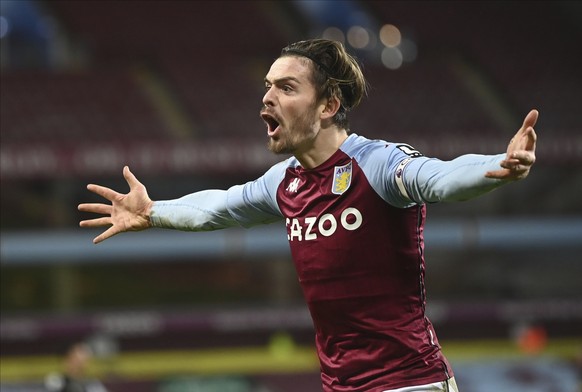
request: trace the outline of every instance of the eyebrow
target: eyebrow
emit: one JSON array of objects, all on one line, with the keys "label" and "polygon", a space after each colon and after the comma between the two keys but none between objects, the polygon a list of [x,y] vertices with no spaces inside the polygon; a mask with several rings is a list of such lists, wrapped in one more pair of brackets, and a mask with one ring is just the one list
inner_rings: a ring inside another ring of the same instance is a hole
[{"label": "eyebrow", "polygon": [[301,82],[296,78],[292,76],[288,76],[280,78],[274,80],[273,82],[269,81],[267,77],[264,78],[264,82],[267,83],[274,85],[272,84],[278,84],[289,81],[293,81],[299,84],[301,84]]}]

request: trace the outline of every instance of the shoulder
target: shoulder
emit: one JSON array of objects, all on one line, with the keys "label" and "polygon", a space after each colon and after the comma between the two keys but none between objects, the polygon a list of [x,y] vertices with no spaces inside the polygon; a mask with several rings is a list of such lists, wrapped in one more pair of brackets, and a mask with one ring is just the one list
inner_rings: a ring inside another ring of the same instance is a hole
[{"label": "shoulder", "polygon": [[288,169],[298,165],[297,161],[293,156],[272,166],[262,175],[258,178],[241,185],[234,186],[229,189],[229,197],[233,198],[235,194],[244,194],[244,199],[253,200],[266,198],[274,200],[276,193],[280,183],[283,182]]},{"label": "shoulder", "polygon": [[410,200],[405,197],[402,191],[402,176],[405,168],[410,162],[415,161],[423,155],[409,144],[398,142],[391,142],[383,140],[373,140],[363,137],[355,135],[351,135],[346,142],[344,152],[357,162],[370,185],[382,199],[394,206],[401,208],[410,207],[412,204]]},{"label": "shoulder", "polygon": [[289,158],[276,164],[269,168],[259,180],[267,181],[272,184],[281,182],[285,176],[288,169],[293,168],[299,166],[298,160],[294,157]]},{"label": "shoulder", "polygon": [[394,142],[378,139],[371,139],[355,134],[351,134],[341,147],[342,151],[355,160],[361,165],[374,165],[379,163],[383,166],[398,163],[407,158],[411,158],[422,157],[421,153],[409,144],[400,142]]},{"label": "shoulder", "polygon": [[348,137],[345,141],[341,146],[340,149],[350,156],[353,156],[379,149],[384,149],[388,147],[391,143],[384,140],[376,139],[371,139],[352,133]]}]

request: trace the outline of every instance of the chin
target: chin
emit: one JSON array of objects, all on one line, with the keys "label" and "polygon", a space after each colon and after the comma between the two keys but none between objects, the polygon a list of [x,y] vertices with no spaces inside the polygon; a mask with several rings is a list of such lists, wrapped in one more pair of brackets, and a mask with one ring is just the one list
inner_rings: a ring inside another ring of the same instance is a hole
[{"label": "chin", "polygon": [[276,154],[292,154],[295,150],[295,149],[283,142],[279,141],[275,141],[275,140],[271,138],[268,142],[267,147],[270,151]]}]

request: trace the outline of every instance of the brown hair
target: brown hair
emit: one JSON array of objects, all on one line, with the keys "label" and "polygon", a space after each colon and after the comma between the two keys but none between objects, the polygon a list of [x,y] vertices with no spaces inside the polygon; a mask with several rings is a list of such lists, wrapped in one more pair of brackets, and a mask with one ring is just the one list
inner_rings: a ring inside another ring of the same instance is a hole
[{"label": "brown hair", "polygon": [[310,59],[314,65],[313,80],[320,98],[325,98],[337,97],[341,104],[340,108],[333,119],[337,125],[349,131],[347,112],[356,107],[367,93],[367,83],[357,60],[347,52],[345,48],[340,42],[323,39],[313,39],[294,43],[283,48],[281,52],[281,57],[288,56],[300,56]]}]

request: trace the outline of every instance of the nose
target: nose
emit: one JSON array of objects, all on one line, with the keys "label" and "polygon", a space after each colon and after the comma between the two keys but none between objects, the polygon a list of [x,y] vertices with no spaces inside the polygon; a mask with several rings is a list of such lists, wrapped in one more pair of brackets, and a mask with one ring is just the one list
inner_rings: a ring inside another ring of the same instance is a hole
[{"label": "nose", "polygon": [[268,88],[265,93],[262,100],[264,106],[274,106],[274,95],[273,88]]}]

